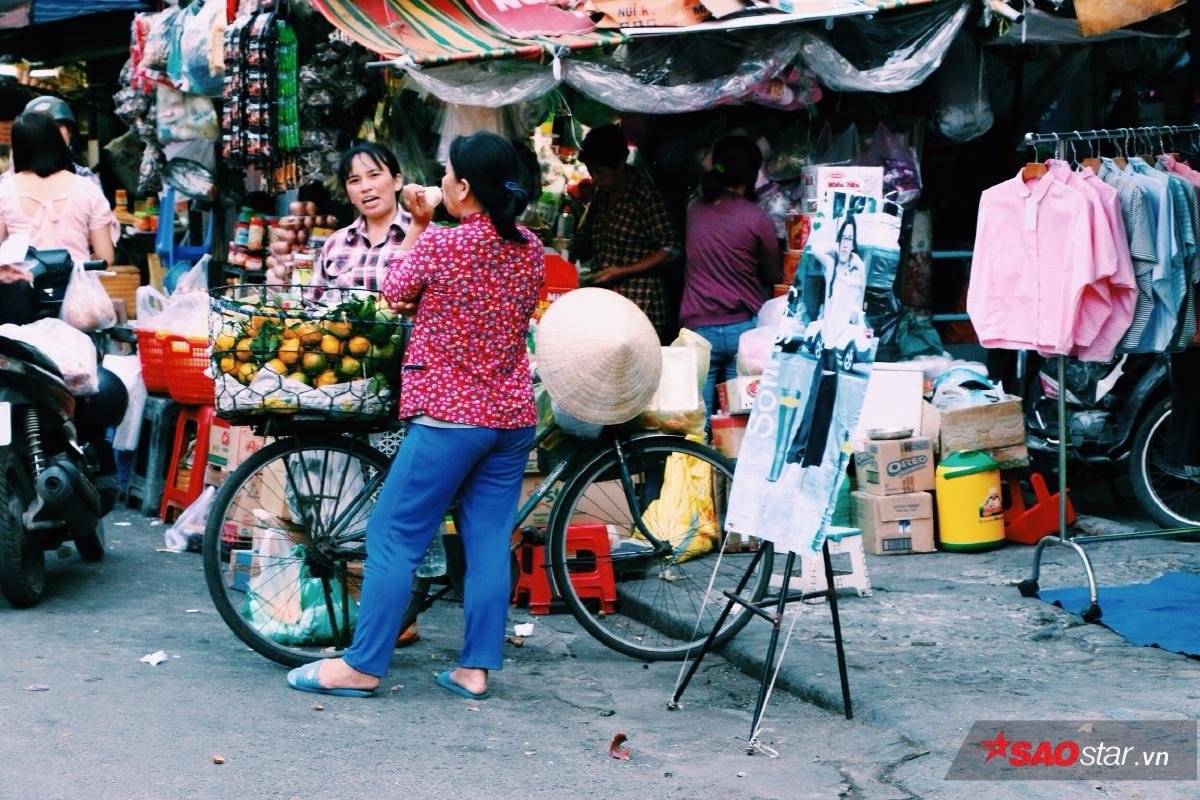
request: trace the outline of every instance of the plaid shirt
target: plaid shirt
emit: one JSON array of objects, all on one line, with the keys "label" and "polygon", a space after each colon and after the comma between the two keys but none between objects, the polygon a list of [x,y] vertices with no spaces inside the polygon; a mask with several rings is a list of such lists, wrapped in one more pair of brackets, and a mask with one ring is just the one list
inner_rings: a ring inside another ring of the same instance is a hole
[{"label": "plaid shirt", "polygon": [[411,221],[411,217],[403,208],[399,208],[384,240],[377,245],[372,245],[366,235],[366,220],[361,216],[351,225],[338,230],[326,241],[314,270],[309,285],[315,287],[333,286],[347,289],[362,288],[374,290],[378,289],[387,270],[389,261],[396,255]]},{"label": "plaid shirt", "polygon": [[[661,249],[677,255],[679,251],[679,240],[661,195],[648,179],[636,172],[628,170],[623,184],[615,189],[599,189],[589,207],[575,241],[575,252],[578,257],[591,258],[594,271],[610,267],[627,266],[643,259]],[[667,324],[667,309],[664,281],[656,269],[607,286],[636,303],[647,315],[654,326],[661,331]]]}]

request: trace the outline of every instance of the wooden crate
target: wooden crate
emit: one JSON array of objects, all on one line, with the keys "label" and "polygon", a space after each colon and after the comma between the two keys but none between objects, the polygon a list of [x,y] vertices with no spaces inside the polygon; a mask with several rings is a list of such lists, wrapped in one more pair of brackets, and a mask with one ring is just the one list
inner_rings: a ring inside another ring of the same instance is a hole
[{"label": "wooden crate", "polygon": [[128,315],[131,319],[136,317],[136,290],[141,284],[139,267],[128,265],[118,265],[107,268],[116,275],[109,276],[102,275],[98,277],[111,299],[123,299]]}]

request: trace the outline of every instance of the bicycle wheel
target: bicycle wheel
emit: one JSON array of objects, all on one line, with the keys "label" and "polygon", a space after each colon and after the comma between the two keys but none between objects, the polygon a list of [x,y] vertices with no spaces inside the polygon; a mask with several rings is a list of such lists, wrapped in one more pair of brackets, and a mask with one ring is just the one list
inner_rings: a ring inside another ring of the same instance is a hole
[{"label": "bicycle wheel", "polygon": [[[570,478],[552,512],[547,550],[559,594],[583,627],[606,646],[632,657],[647,660],[682,659],[708,636],[725,605],[724,589],[734,590],[760,548],[762,555],[742,594],[758,600],[766,593],[771,574],[772,554],[768,541],[734,538],[724,532],[724,518],[732,477],[732,463],[712,448],[671,435],[651,435],[620,443],[631,489],[627,494],[616,447],[605,450]],[[724,644],[749,621],[751,613],[735,605],[715,643]],[[604,575],[610,567],[616,590],[615,603],[596,598],[593,583],[583,576]],[[643,534],[643,527],[651,533],[653,541]]]},{"label": "bicycle wheel", "polygon": [[216,494],[205,531],[203,559],[207,585],[215,605],[225,622],[243,642],[269,659],[291,667],[342,652],[352,640],[364,562],[366,525],[387,472],[389,459],[364,443],[339,434],[283,438],[261,449],[237,468]]}]

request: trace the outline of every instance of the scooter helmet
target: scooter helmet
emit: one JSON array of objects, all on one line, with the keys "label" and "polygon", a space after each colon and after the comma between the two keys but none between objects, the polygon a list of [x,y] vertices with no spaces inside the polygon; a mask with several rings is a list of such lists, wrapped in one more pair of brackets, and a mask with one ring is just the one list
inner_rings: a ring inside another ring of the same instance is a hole
[{"label": "scooter helmet", "polygon": [[52,96],[41,96],[30,101],[24,108],[24,112],[39,112],[49,114],[57,123],[68,123],[74,130],[78,127],[75,117],[68,104],[60,98]]}]

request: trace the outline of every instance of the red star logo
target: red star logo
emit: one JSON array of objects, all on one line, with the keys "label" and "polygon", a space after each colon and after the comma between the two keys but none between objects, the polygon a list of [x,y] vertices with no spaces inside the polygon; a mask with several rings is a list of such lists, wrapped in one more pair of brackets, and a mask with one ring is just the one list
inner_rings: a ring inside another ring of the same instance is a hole
[{"label": "red star logo", "polygon": [[1010,743],[1004,736],[1003,730],[1000,730],[995,739],[980,741],[980,746],[989,750],[985,758],[985,764],[995,757],[1005,758],[1008,746]]}]

